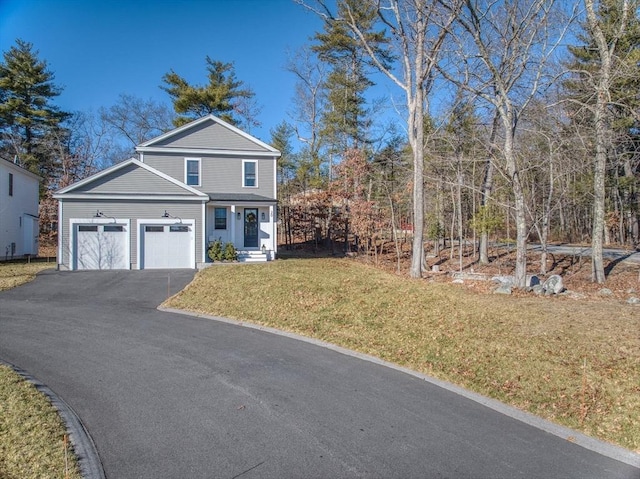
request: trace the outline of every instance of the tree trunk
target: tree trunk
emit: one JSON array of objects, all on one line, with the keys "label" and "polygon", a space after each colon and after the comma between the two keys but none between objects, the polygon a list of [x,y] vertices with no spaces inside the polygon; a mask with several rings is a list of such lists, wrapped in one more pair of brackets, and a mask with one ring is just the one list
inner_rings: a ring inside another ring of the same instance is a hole
[{"label": "tree trunk", "polygon": [[606,40],[601,19],[597,16],[594,5],[594,0],[585,0],[588,26],[597,46],[600,63],[598,81],[596,87],[596,104],[594,110],[595,140],[594,191],[592,240],[592,281],[598,283],[605,283],[605,276],[602,253],[603,245],[603,236],[605,225],[605,183],[607,152],[606,146],[608,130],[608,104],[612,63],[617,41],[624,33],[626,29],[626,23],[630,8],[629,0],[623,0],[620,11],[620,18],[618,28],[614,35],[612,40]]},{"label": "tree trunk", "polygon": [[505,161],[512,185],[512,189],[514,196],[514,205],[516,236],[516,252],[515,285],[519,288],[526,288],[527,261],[527,241],[528,231],[526,219],[526,210],[524,192],[516,160],[514,148],[514,125],[515,123],[514,114],[510,109],[511,105],[507,105],[503,116],[503,120],[505,132],[504,145],[504,151]]},{"label": "tree trunk", "polygon": [[410,98],[408,102],[411,108],[411,112],[409,118],[409,139],[413,152],[413,212],[414,222],[413,226],[414,232],[412,247],[412,258],[410,270],[410,276],[413,278],[422,278],[422,267],[424,263],[424,248],[423,244],[424,232],[424,185],[423,181],[424,171],[424,110],[422,86],[420,85],[415,88],[413,99]]},{"label": "tree trunk", "polygon": [[630,246],[638,245],[639,240],[638,236],[639,232],[638,217],[638,211],[640,211],[640,196],[637,191],[637,185],[634,180],[635,176],[630,160],[627,158],[624,163],[625,180],[626,178],[631,184],[630,190],[628,194],[627,211],[626,215],[628,216],[628,242]]},{"label": "tree trunk", "polygon": [[551,209],[555,188],[554,159],[554,154],[550,141],[549,164],[549,189],[545,203],[543,207],[543,213],[540,238],[542,250],[540,264],[540,274],[547,274],[547,266],[548,242],[550,223]]},{"label": "tree trunk", "polygon": [[592,281],[598,283],[605,283],[605,277],[603,261],[603,246],[605,206],[605,185],[606,163],[605,130],[604,108],[606,108],[606,99],[603,91],[599,91],[595,113],[595,138],[596,146],[594,166],[594,187],[592,237]]},{"label": "tree trunk", "polygon": [[[481,203],[481,207],[486,208],[492,191],[494,170],[493,157],[495,149],[495,140],[499,123],[499,116],[497,111],[493,120],[491,133],[489,141],[489,154],[485,164],[485,172],[482,189]],[[489,233],[484,227],[481,233],[479,245],[480,264],[489,264],[488,249],[488,243]]]}]

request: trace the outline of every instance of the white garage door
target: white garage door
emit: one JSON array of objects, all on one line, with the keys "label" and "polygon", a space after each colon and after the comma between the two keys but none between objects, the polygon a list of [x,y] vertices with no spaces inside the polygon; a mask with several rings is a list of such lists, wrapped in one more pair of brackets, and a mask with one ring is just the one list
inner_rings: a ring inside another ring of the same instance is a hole
[{"label": "white garage door", "polygon": [[128,226],[119,224],[77,224],[75,234],[75,269],[99,270],[104,269],[129,269],[129,254],[127,244]]},{"label": "white garage door", "polygon": [[166,224],[164,225],[142,225],[142,231],[143,237],[142,239],[143,259],[141,267],[147,269],[194,268],[194,241],[193,226],[188,224]]}]

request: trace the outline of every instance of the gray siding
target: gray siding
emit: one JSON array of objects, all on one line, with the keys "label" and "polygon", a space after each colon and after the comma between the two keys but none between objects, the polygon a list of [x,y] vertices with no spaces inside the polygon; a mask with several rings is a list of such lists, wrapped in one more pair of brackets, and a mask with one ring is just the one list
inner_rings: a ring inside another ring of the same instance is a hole
[{"label": "gray siding", "polygon": [[154,147],[185,148],[194,148],[238,150],[268,151],[267,149],[232,131],[212,121],[207,121],[201,124],[153,144]]},{"label": "gray siding", "polygon": [[103,177],[75,189],[73,193],[127,194],[125,193],[148,194],[160,194],[183,195],[192,196],[192,194],[183,188],[168,181],[138,166],[132,164]]},{"label": "gray siding", "polygon": [[92,218],[98,209],[107,217],[114,216],[119,219],[130,219],[130,260],[132,269],[136,267],[137,261],[138,233],[136,226],[138,219],[160,219],[165,210],[173,216],[188,220],[195,219],[195,253],[196,263],[201,261],[203,251],[202,234],[204,226],[202,222],[202,210],[203,206],[201,202],[175,201],[138,201],[134,203],[125,201],[109,201],[75,200],[65,199],[62,203],[62,216],[59,220],[59,229],[62,236],[62,257],[57,260],[62,269],[70,269],[70,242],[69,220],[73,218]]},{"label": "gray siding", "polygon": [[[271,198],[274,198],[274,184],[276,160],[272,158],[228,157],[218,156],[214,157],[200,155],[202,176],[201,181],[201,187],[193,187],[205,193],[250,193]],[[185,155],[177,154],[152,154],[146,153],[144,157],[144,163],[184,183],[184,169]],[[258,188],[243,188],[242,165],[244,160],[258,161]]]}]

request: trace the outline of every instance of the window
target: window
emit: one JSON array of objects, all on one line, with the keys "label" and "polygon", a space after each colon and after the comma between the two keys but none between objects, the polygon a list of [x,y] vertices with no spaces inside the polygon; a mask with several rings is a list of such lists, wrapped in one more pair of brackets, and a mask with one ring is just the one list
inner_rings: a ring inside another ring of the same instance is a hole
[{"label": "window", "polygon": [[79,225],[78,227],[78,231],[81,232],[97,232],[98,230],[98,226],[96,225]]},{"label": "window", "polygon": [[215,208],[215,213],[214,224],[216,230],[227,230],[227,208]]},{"label": "window", "polygon": [[243,161],[243,176],[244,180],[243,185],[245,187],[257,187],[257,162],[253,161]]},{"label": "window", "polygon": [[185,181],[187,185],[192,186],[200,186],[200,159],[195,159],[185,158]]},{"label": "window", "polygon": [[9,173],[9,179],[8,192],[9,196],[13,196],[13,174],[11,173]]},{"label": "window", "polygon": [[189,227],[188,226],[180,225],[172,225],[169,227],[169,231],[172,232],[187,232],[189,231]]},{"label": "window", "polygon": [[145,232],[164,232],[164,227],[162,226],[145,226]]},{"label": "window", "polygon": [[124,231],[124,227],[121,225],[104,225],[103,230],[105,232],[122,232]]}]

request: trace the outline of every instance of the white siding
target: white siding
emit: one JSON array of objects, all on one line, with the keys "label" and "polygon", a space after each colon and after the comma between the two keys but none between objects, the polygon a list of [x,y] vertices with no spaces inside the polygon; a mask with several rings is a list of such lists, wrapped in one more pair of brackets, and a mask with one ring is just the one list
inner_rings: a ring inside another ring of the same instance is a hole
[{"label": "white siding", "polygon": [[[34,240],[33,235],[38,235],[37,219],[38,215],[39,193],[39,181],[38,177],[7,161],[0,159],[0,258],[10,257],[13,251],[13,256],[22,256],[28,254],[37,254],[37,244]],[[13,174],[13,195],[9,195],[9,174]],[[33,234],[28,235],[25,228],[30,229]]]}]

